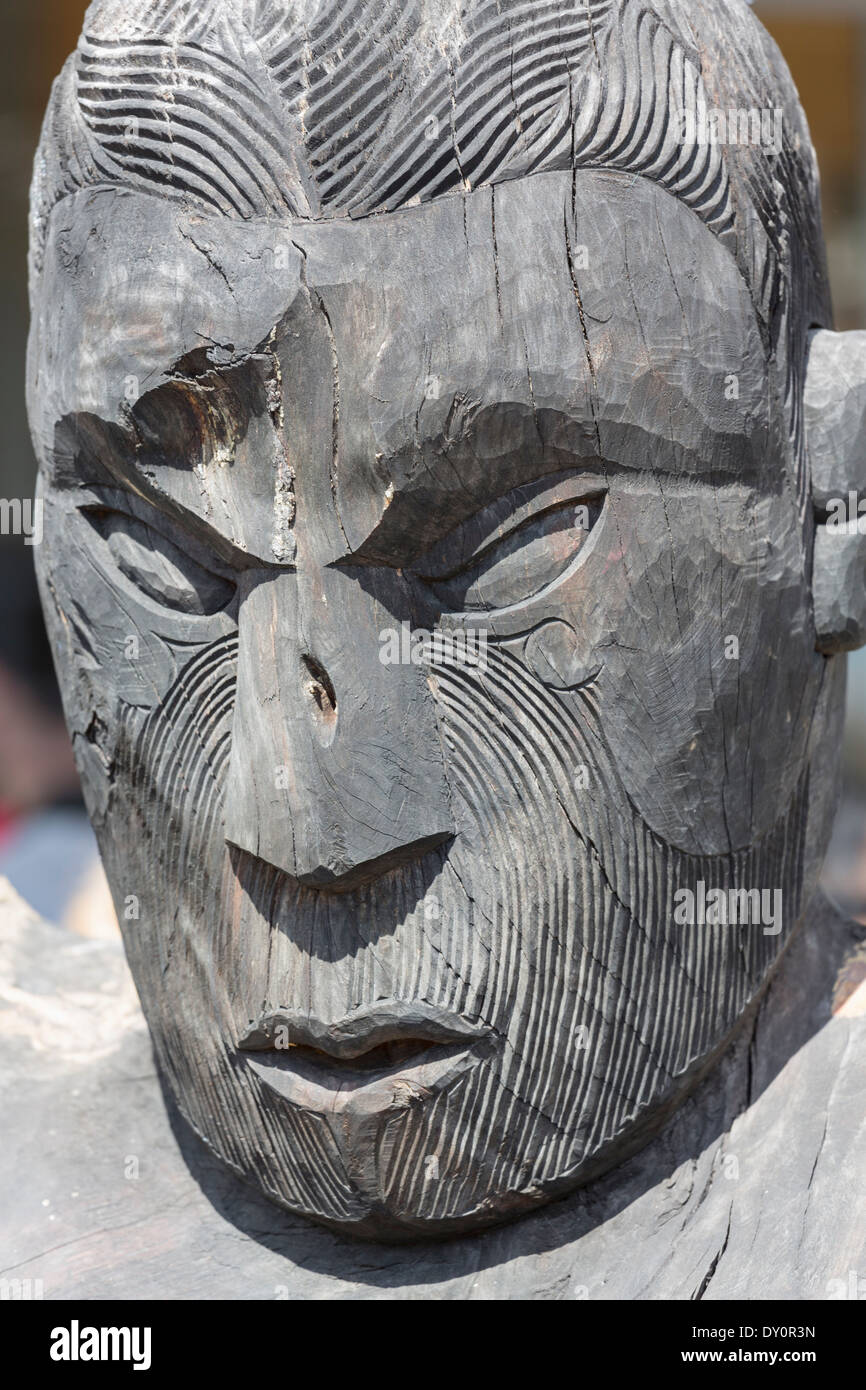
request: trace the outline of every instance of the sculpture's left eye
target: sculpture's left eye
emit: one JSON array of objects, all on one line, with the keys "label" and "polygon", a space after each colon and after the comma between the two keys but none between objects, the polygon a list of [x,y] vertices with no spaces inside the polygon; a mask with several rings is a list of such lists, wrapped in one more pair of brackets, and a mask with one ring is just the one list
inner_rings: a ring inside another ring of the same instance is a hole
[{"label": "sculpture's left eye", "polygon": [[604,498],[598,496],[579,500],[571,499],[530,516],[510,530],[502,527],[495,537],[477,547],[472,555],[461,564],[442,572],[427,572],[421,576],[444,608],[453,612],[500,609],[529,600],[560,579],[571,566],[584,546],[601,513]]},{"label": "sculpture's left eye", "polygon": [[116,570],[155,603],[195,616],[212,616],[229,605],[235,593],[235,586],[229,579],[210,570],[186,553],[159,530],[128,514],[101,508],[87,508],[84,513],[103,540]]}]

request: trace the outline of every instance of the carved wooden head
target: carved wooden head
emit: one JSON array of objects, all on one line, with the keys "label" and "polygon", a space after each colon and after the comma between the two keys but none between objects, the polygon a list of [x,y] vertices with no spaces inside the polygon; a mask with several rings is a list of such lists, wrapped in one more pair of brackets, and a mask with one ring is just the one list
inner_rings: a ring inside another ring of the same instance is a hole
[{"label": "carved wooden head", "polygon": [[40,580],[78,763],[159,1061],[188,1120],[223,1160],[281,1205],[358,1233],[394,1238],[442,1234],[510,1216],[615,1164],[665,1118],[748,1012],[810,902],[833,814],[845,657],[864,631],[861,539],[834,546],[827,527],[832,490],[856,488],[866,377],[863,341],[832,335],[812,150],[790,77],[745,3],[458,0],[106,0],[91,7],[80,45],[55,87],[33,183],[30,407],[45,507]]}]

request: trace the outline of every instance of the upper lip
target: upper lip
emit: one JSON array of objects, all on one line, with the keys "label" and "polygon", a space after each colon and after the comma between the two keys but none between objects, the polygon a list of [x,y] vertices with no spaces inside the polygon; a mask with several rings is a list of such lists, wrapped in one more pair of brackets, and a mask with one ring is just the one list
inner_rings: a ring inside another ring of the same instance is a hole
[{"label": "upper lip", "polygon": [[386,1043],[413,1040],[429,1044],[463,1042],[468,1044],[489,1034],[491,1030],[484,1024],[469,1021],[446,1010],[419,1001],[390,1001],[359,1009],[339,1021],[329,1023],[307,1014],[288,1009],[279,1009],[264,1013],[248,1027],[239,1040],[239,1047],[244,1051],[260,1052],[278,1050],[277,1030],[282,1029],[289,1045],[310,1047],[338,1060],[353,1060]]}]

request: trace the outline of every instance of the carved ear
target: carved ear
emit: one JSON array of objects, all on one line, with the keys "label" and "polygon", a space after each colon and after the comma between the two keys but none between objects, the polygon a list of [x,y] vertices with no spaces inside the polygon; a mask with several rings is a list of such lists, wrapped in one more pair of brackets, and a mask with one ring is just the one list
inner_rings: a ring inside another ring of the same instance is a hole
[{"label": "carved ear", "polygon": [[813,598],[818,650],[828,655],[853,650],[866,645],[866,331],[838,333],[821,330],[811,340],[805,392],[805,424],[816,519],[813,579]]}]

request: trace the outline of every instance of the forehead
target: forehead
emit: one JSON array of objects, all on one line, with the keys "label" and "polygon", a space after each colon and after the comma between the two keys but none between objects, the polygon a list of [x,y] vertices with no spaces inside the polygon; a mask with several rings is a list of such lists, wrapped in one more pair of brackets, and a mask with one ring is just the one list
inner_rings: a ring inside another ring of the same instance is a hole
[{"label": "forehead", "polygon": [[30,382],[31,408],[41,449],[51,451],[57,422],[83,416],[128,430],[134,417],[148,421],[147,485],[193,513],[203,508],[201,469],[185,458],[173,408],[190,391],[203,417],[247,376],[269,378],[268,389],[242,388],[265,429],[244,422],[220,486],[234,494],[234,542],[256,554],[272,531],[280,471],[289,466],[298,528],[312,515],[336,553],[372,544],[394,527],[441,528],[453,511],[479,506],[528,479],[573,466],[607,465],[701,482],[766,482],[768,426],[766,360],[751,300],[731,255],[690,210],[645,180],[585,172],[541,175],[379,217],[323,223],[238,222],[189,216],[174,202],[108,191],[75,195],[55,212],[34,316]]}]

